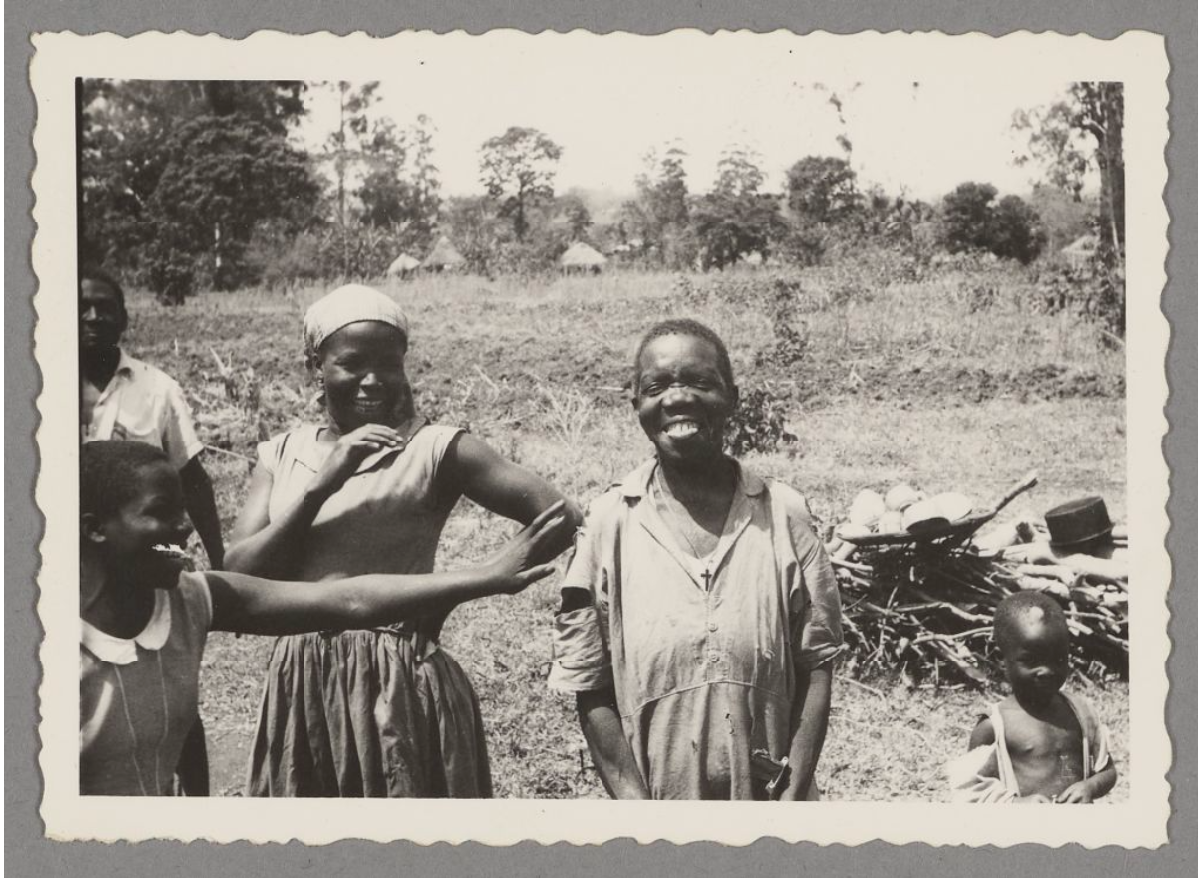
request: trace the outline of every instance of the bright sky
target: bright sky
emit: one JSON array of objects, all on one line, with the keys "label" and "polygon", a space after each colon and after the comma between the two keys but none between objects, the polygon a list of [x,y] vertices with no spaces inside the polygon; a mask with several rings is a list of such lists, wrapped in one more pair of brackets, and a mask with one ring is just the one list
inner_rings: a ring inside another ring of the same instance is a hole
[{"label": "bright sky", "polygon": [[[427,36],[396,55],[392,76],[381,75],[379,111],[403,127],[425,112],[437,126],[434,148],[446,195],[479,194],[478,149],[485,140],[515,125],[539,128],[564,148],[555,189],[561,192],[574,186],[630,193],[645,151],[676,139],[688,153],[689,188],[695,193],[709,189],[721,151],[731,144],[745,144],[760,153],[769,189],[780,190],[786,167],[808,154],[843,156],[836,139],[842,133],[853,143],[852,164],[863,184],[878,183],[891,193],[934,200],[966,180],[992,183],[1003,193],[1025,193],[1040,175],[1037,167],[1017,168],[1012,161],[1024,138],[1010,129],[1014,110],[1047,104],[1064,94],[1067,83],[1024,80],[1012,70],[943,76],[916,84],[872,71],[860,81],[831,79],[857,71],[834,70],[823,88],[797,55],[747,38],[714,45],[666,45],[652,37],[621,43],[619,53],[602,38],[574,42],[565,53],[561,42],[531,38],[495,53],[464,35]],[[337,96],[326,91],[314,93],[304,139],[318,143],[336,124]],[[831,90],[842,98],[844,124],[829,99]]]}]

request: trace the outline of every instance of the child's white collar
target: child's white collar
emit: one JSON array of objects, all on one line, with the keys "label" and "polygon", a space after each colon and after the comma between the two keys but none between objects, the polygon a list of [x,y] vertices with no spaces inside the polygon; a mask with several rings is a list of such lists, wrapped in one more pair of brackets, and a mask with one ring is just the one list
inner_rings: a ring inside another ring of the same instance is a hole
[{"label": "child's white collar", "polygon": [[155,652],[163,647],[170,633],[171,619],[169,592],[163,589],[155,589],[155,604],[150,618],[142,632],[129,639],[119,638],[104,632],[82,619],[81,645],[101,661],[121,665],[131,664],[137,661],[137,647]]}]

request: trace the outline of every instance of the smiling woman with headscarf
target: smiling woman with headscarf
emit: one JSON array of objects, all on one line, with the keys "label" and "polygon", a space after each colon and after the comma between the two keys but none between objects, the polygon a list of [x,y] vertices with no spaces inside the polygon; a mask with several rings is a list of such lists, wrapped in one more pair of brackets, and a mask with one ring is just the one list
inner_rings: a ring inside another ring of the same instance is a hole
[{"label": "smiling woman with headscarf", "polygon": [[[327,423],[300,427],[260,444],[258,465],[226,558],[228,569],[281,579],[319,581],[369,573],[423,573],[431,571],[443,525],[461,495],[496,513],[525,524],[563,497],[555,488],[458,428],[431,425],[416,412],[404,365],[409,335],[408,321],[396,302],[369,287],[348,284],[333,291],[310,307],[304,320],[305,358],[321,388]],[[277,641],[270,662],[250,767],[248,794],[262,796],[491,797],[492,786],[478,699],[462,668],[438,646],[439,632],[453,604],[443,611],[389,628],[286,637]],[[579,515],[570,504],[558,551],[566,547]]]}]

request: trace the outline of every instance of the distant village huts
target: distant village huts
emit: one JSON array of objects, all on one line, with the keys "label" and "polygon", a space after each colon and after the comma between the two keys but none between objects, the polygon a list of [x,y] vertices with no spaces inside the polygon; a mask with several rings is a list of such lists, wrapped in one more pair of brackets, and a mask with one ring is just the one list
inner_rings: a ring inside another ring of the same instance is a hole
[{"label": "distant village huts", "polygon": [[575,242],[562,255],[559,260],[561,270],[565,273],[599,273],[607,261],[605,256],[588,244],[583,242]]},{"label": "distant village huts", "polygon": [[1098,245],[1098,239],[1096,235],[1090,233],[1081,236],[1061,250],[1060,253],[1063,258],[1073,270],[1079,270],[1085,268],[1089,262],[1095,255]]},{"label": "distant village huts", "polygon": [[446,236],[441,236],[436,243],[422,264],[423,269],[436,272],[460,270],[467,262]]},{"label": "distant village huts", "polygon": [[410,277],[421,265],[421,261],[406,253],[401,253],[387,268],[386,272],[387,276],[405,278]]}]

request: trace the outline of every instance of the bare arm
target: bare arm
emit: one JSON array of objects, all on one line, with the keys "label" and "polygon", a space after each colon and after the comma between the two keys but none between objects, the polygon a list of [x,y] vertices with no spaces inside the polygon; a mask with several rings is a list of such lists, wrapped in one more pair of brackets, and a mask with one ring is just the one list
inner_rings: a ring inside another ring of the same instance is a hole
[{"label": "bare arm", "polygon": [[991,745],[995,743],[995,732],[991,718],[985,716],[979,720],[970,737],[968,749],[973,750],[979,747]]},{"label": "bare arm", "polygon": [[210,567],[218,569],[224,566],[224,549],[221,531],[221,524],[217,511],[212,483],[197,454],[188,461],[180,471],[185,504],[190,518],[206,550]]},{"label": "bare arm", "polygon": [[1085,780],[1073,784],[1057,796],[1055,802],[1073,804],[1080,803],[1090,803],[1110,792],[1117,780],[1118,774],[1114,761],[1110,760],[1106,767]]},{"label": "bare arm", "polygon": [[826,663],[806,672],[798,672],[796,696],[793,702],[791,717],[792,741],[789,756],[789,763],[792,769],[788,786],[781,797],[784,800],[803,800],[807,797],[826,736],[831,703],[832,671],[831,663]]},{"label": "bare arm", "polygon": [[234,573],[206,572],[213,608],[212,629],[254,634],[281,635],[331,629],[358,629],[387,624],[451,603],[459,603],[495,594],[516,593],[552,572],[552,567],[535,562],[562,524],[562,506],[556,503],[523,529],[484,565],[464,570],[413,575],[369,575],[317,583],[283,582]]},{"label": "bare arm", "polygon": [[227,569],[235,572],[279,578],[285,578],[294,574],[302,553],[302,546],[307,532],[326,497],[319,493],[308,491],[276,520],[271,521],[268,510],[274,476],[260,464],[254,471],[246,501],[233,530],[225,560]]},{"label": "bare arm", "polygon": [[617,799],[649,799],[650,795],[636,765],[633,754],[624,733],[612,689],[577,693],[577,709],[582,729],[603,784],[610,797]]},{"label": "bare arm", "polygon": [[484,442],[468,433],[460,433],[447,450],[444,461],[452,488],[490,511],[526,525],[546,508],[561,500],[566,503],[563,527],[546,549],[546,555],[540,561],[550,561],[569,548],[573,535],[584,519],[578,505],[565,498],[559,490],[536,474],[501,456]]}]

